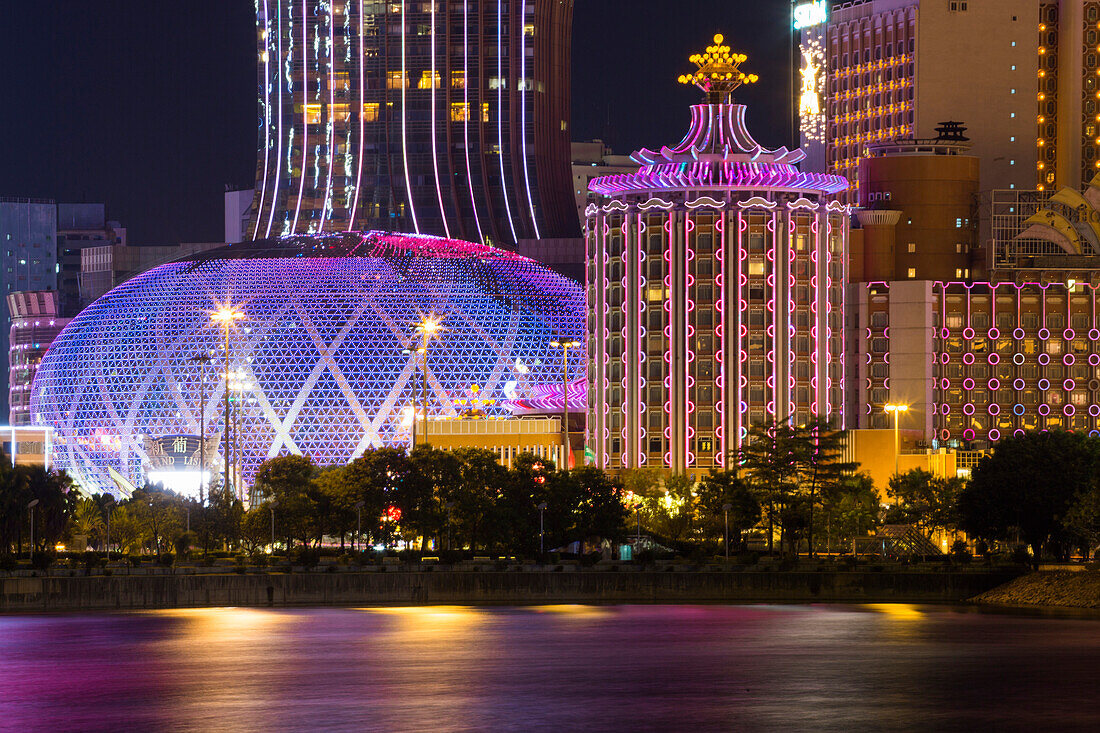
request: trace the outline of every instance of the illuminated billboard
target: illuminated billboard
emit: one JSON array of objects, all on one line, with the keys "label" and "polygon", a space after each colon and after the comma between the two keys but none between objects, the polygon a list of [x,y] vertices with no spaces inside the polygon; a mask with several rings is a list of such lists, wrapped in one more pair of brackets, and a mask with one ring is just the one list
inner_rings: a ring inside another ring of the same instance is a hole
[{"label": "illuminated billboard", "polygon": [[793,24],[795,29],[799,30],[823,24],[828,20],[828,4],[827,0],[814,0],[810,2],[801,3],[794,8],[793,15]]}]

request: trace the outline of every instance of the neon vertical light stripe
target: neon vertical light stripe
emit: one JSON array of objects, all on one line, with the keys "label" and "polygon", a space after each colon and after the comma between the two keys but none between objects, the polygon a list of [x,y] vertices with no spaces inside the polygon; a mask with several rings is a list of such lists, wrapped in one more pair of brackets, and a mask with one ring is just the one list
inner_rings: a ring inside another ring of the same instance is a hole
[{"label": "neon vertical light stripe", "polygon": [[513,238],[514,243],[518,241],[510,207],[509,198],[505,175],[504,163],[503,128],[503,89],[505,82],[503,75],[502,44],[502,38],[504,22],[502,7],[502,0],[497,0],[497,50],[498,72],[498,118],[497,122],[498,134],[498,156],[501,179],[501,189],[509,225]]},{"label": "neon vertical light stripe", "polygon": [[329,108],[327,118],[327,154],[328,168],[324,201],[318,229],[323,231],[328,213],[332,205],[332,171],[334,163],[335,131],[333,112],[335,104],[334,91],[335,80],[334,67],[334,11],[331,2],[328,7],[329,40],[328,45]]},{"label": "neon vertical light stripe", "polygon": [[[468,0],[463,0],[463,70],[464,76],[463,97],[466,113],[463,123],[464,149],[467,172],[468,190],[470,197],[471,206],[479,238],[479,242],[483,243],[485,239],[480,223],[474,192],[471,163],[469,148],[469,120],[471,112],[469,102],[469,94],[470,78],[468,64],[469,50],[468,31],[469,27]],[[480,110],[478,110],[478,119],[480,125]]]},{"label": "neon vertical light stripe", "polygon": [[431,64],[430,71],[431,75],[430,86],[431,91],[430,102],[431,124],[431,136],[433,167],[433,176],[443,225],[446,236],[450,238],[450,233],[440,185],[437,145],[436,66],[436,1],[431,2]]},{"label": "neon vertical light stripe", "polygon": [[359,52],[358,56],[359,74],[359,92],[358,101],[360,126],[358,162],[354,196],[348,223],[348,232],[356,228],[356,215],[360,196],[361,188],[364,142],[366,130],[365,113],[365,90],[364,69],[365,65],[364,56],[364,27],[363,0],[359,0]]},{"label": "neon vertical light stripe", "polygon": [[[282,94],[282,84],[280,80],[276,85],[278,90],[278,99],[277,152],[276,161],[277,161],[275,182],[272,190],[271,207],[268,223],[266,228],[265,237],[269,237],[276,209],[276,203],[279,193],[282,162],[283,113]],[[278,59],[278,68],[283,68],[282,41],[282,27],[281,6],[282,0],[276,0],[278,33],[277,37]],[[257,209],[257,235],[259,228],[260,210]],[[281,79],[281,70],[276,76]]]},{"label": "neon vertical light stripe", "polygon": [[266,196],[270,150],[271,113],[270,104],[270,90],[271,86],[270,71],[270,55],[269,50],[270,40],[270,25],[268,0],[264,0],[264,54],[263,58],[264,66],[264,96],[265,128],[264,171],[256,217],[256,226],[253,232],[253,240],[257,239],[260,227],[260,218]]},{"label": "neon vertical light stripe", "polygon": [[303,88],[302,92],[303,116],[302,164],[300,172],[300,183],[294,218],[290,233],[296,233],[302,199],[304,191],[308,150],[308,85],[307,81],[308,65],[308,16],[307,1],[303,0],[302,7],[302,13],[303,27],[302,31],[303,47],[303,77],[302,82]]},{"label": "neon vertical light stripe", "polygon": [[407,115],[406,110],[407,88],[407,46],[406,37],[407,33],[406,20],[406,1],[402,0],[401,5],[401,113],[401,134],[402,154],[407,201],[415,232],[420,233],[415,210],[408,163],[407,138]]},{"label": "neon vertical light stripe", "polygon": [[[521,115],[521,127],[520,132],[522,157],[526,194],[536,239],[541,238],[534,210],[528,165],[526,139],[526,89],[527,85],[526,74],[526,54],[525,13],[521,16],[520,51],[521,67],[520,74],[522,87],[520,89]],[[517,6],[523,8],[525,4]]]}]

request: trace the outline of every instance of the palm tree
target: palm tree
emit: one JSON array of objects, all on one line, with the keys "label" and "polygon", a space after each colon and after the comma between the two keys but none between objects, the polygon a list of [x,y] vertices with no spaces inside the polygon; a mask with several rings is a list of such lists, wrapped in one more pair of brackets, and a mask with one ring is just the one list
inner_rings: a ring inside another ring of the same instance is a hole
[{"label": "palm tree", "polygon": [[84,535],[89,541],[95,540],[97,544],[101,533],[106,526],[98,504],[91,499],[85,498],[78,502],[69,522],[69,535]]}]

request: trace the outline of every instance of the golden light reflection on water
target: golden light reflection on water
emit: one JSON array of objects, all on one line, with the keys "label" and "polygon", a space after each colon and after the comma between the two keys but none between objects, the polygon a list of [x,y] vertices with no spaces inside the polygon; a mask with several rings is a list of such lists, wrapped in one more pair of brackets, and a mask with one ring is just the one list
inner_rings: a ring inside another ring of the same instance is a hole
[{"label": "golden light reflection on water", "polygon": [[294,615],[274,613],[265,610],[231,607],[211,608],[177,609],[150,611],[149,615],[185,620],[190,623],[179,633],[201,637],[204,643],[213,643],[239,641],[244,637],[259,635],[270,635],[276,628],[296,623],[298,619]]},{"label": "golden light reflection on water", "polygon": [[864,604],[863,607],[873,611],[887,615],[894,619],[907,621],[920,620],[925,617],[925,613],[916,606],[912,604],[898,603],[880,603],[878,604]]},{"label": "golden light reflection on water", "polygon": [[607,607],[578,604],[550,604],[530,607],[530,610],[539,613],[547,613],[582,618],[589,618],[607,615],[609,611]]}]

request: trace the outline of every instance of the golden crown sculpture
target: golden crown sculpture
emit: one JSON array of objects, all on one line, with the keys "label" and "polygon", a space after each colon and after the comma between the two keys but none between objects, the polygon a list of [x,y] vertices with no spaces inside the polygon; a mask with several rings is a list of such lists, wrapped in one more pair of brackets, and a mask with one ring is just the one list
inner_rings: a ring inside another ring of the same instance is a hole
[{"label": "golden crown sculpture", "polygon": [[703,54],[694,54],[688,59],[698,67],[695,72],[678,76],[678,82],[682,84],[692,84],[708,95],[711,102],[726,101],[736,89],[745,84],[757,83],[759,77],[755,74],[746,74],[738,67],[748,59],[746,54],[731,53],[730,47],[723,44],[724,36],[717,33],[714,37],[714,45],[708,46]]}]

